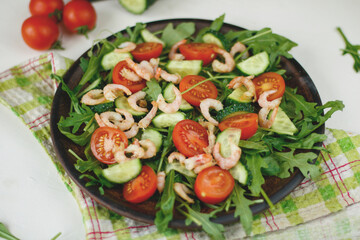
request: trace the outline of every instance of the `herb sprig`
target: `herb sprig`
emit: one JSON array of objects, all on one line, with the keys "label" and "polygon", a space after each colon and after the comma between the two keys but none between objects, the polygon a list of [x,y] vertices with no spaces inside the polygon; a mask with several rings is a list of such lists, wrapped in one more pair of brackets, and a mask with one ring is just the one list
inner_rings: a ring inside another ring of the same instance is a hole
[{"label": "herb sprig", "polygon": [[348,54],[350,54],[354,61],[353,68],[356,71],[354,72],[359,72],[360,70],[360,45],[354,45],[350,43],[340,27],[335,28],[337,29],[337,30],[340,34],[342,38],[345,43],[345,49],[341,49],[343,55]]}]

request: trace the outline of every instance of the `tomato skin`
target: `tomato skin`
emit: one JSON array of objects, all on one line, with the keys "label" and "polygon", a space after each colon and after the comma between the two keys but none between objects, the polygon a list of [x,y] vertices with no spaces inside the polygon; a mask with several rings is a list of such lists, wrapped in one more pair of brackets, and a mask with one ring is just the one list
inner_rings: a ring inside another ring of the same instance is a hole
[{"label": "tomato skin", "polygon": [[120,73],[123,68],[127,68],[129,69],[126,61],[124,60],[125,61],[121,61],[114,67],[113,71],[112,80],[113,78],[113,83],[118,84],[120,84],[126,87],[133,93],[135,93],[141,90],[145,87],[146,87],[146,80],[142,80],[138,82],[134,82],[127,79],[123,77]]},{"label": "tomato skin", "polygon": [[[206,81],[187,92],[182,95],[185,100],[191,104],[195,106],[200,106],[201,101],[207,98],[217,99],[218,92],[216,86],[210,81]],[[186,75],[181,81],[179,86],[180,92],[183,92],[192,86],[201,81],[205,80],[205,78],[201,76],[195,75]]]},{"label": "tomato skin", "polygon": [[153,42],[146,42],[138,44],[137,43],[136,49],[130,52],[136,61],[140,62],[144,60],[148,61],[152,58],[157,58],[160,56],[163,49],[163,45],[159,43]]},{"label": "tomato skin", "polygon": [[57,25],[55,21],[44,15],[39,16],[32,16],[27,19],[23,22],[21,32],[22,36],[26,44],[30,47],[37,50],[46,50],[51,48],[53,44],[57,41],[59,34],[59,30]]},{"label": "tomato skin", "polygon": [[29,9],[31,13],[32,16],[41,15],[48,15],[55,12],[55,10],[59,10],[59,11],[63,10],[64,6],[64,4],[63,0],[31,0],[29,4]]},{"label": "tomato skin", "polygon": [[179,46],[179,50],[182,55],[184,55],[185,59],[188,60],[202,60],[204,66],[207,65],[215,59],[217,55],[215,51],[214,50],[215,45],[214,44],[204,43],[188,43]]},{"label": "tomato skin", "polygon": [[95,10],[90,2],[89,2],[85,0],[79,0],[75,1],[71,1],[65,5],[65,6],[63,10],[63,20],[65,27],[71,32],[76,33],[80,32],[78,28],[86,26],[88,30],[92,30],[95,26],[96,22],[96,18],[97,18]]},{"label": "tomato skin", "polygon": [[258,115],[255,113],[244,113],[242,114],[238,114],[234,116],[227,118],[219,123],[219,129],[222,131],[230,127],[234,128],[238,128],[241,129],[241,140],[245,140],[249,138],[255,134],[258,128]]},{"label": "tomato skin", "polygon": [[120,146],[120,142],[124,143],[125,149],[128,145],[128,140],[126,136],[121,130],[113,128],[107,127],[101,127],[97,129],[96,129],[92,135],[90,144],[92,152],[96,159],[103,163],[107,164],[111,164],[116,163],[112,150],[110,150],[106,151],[103,147],[103,143],[106,138],[109,141],[115,141],[115,146]]},{"label": "tomato skin", "polygon": [[226,170],[222,169],[217,166],[212,166],[201,171],[198,175],[195,182],[194,186],[194,190],[196,195],[202,202],[210,204],[216,204],[221,202],[225,200],[231,193],[234,187],[235,183],[234,179],[230,173]]},{"label": "tomato skin", "polygon": [[263,92],[271,90],[276,90],[278,91],[268,96],[268,100],[271,101],[276,99],[282,97],[285,91],[285,82],[282,76],[274,72],[268,72],[262,74],[254,79],[253,82],[255,86],[256,94],[257,98],[260,98],[259,97]]},{"label": "tomato skin", "polygon": [[208,141],[208,137],[207,130],[202,126],[198,123],[192,120],[186,119],[181,121],[176,124],[173,130],[172,136],[173,138],[173,142],[178,151],[187,157],[191,157],[200,154],[205,153],[203,149],[209,145]]},{"label": "tomato skin", "polygon": [[145,201],[151,197],[155,192],[157,188],[157,177],[154,171],[151,167],[144,165],[142,169],[141,173],[134,179],[126,183],[125,184],[123,188],[123,195],[125,199],[129,202],[134,203],[139,203]]}]

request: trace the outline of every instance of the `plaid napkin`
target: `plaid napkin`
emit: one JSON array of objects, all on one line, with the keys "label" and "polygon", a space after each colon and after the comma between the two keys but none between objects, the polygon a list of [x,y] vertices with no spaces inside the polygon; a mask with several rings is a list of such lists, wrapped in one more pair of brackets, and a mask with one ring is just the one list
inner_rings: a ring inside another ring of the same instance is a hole
[{"label": "plaid napkin", "polygon": [[[321,152],[318,159],[317,163],[322,172],[321,176],[314,180],[306,179],[289,195],[276,205],[274,209],[268,210],[255,216],[252,235],[256,239],[331,239],[348,238],[359,236],[360,215],[358,203],[360,199],[360,136],[340,130],[332,129],[327,129],[326,133],[328,137],[323,146],[331,153]],[[83,217],[84,226],[86,231],[85,239],[92,240],[105,239],[109,240],[128,239],[209,239],[203,231],[189,232],[174,229],[164,233],[158,233],[156,226],[142,223],[121,216],[99,205],[74,184],[57,161],[50,135],[49,121],[52,98],[57,86],[49,77],[52,72],[62,76],[73,62],[54,53],[48,53],[27,61],[10,69],[0,73],[0,102],[9,107],[28,126],[50,157],[69,191],[72,193],[78,204]],[[240,223],[226,226],[225,236],[229,239],[236,239],[246,237]],[[341,211],[335,215],[330,213]]]}]

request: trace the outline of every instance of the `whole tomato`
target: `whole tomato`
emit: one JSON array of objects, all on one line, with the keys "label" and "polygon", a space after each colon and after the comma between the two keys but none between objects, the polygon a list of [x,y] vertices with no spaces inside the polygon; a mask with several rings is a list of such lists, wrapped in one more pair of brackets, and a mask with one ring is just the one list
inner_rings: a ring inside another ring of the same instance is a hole
[{"label": "whole tomato", "polygon": [[34,49],[39,50],[45,50],[49,49],[54,45],[57,40],[59,36],[59,30],[57,25],[54,20],[45,15],[38,16],[32,16],[25,20],[22,25],[21,33],[24,40],[28,46]]},{"label": "whole tomato", "polygon": [[29,9],[30,11],[32,16],[42,15],[46,15],[49,16],[50,14],[54,14],[54,19],[56,18],[60,19],[61,17],[61,12],[64,8],[64,4],[63,0],[31,0],[29,5]]}]

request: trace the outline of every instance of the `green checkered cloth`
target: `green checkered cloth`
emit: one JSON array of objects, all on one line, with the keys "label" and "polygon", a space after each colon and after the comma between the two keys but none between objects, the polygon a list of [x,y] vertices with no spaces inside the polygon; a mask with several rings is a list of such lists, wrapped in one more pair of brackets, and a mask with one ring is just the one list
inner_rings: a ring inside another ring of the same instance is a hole
[{"label": "green checkered cloth", "polygon": [[[256,239],[328,239],[349,238],[359,236],[360,214],[356,214],[360,197],[360,135],[352,134],[341,130],[327,129],[326,133],[328,137],[323,146],[330,152],[321,152],[317,162],[322,172],[321,176],[316,179],[305,179],[293,192],[280,202],[273,209],[260,213],[254,217],[252,237]],[[109,240],[124,239],[209,239],[203,231],[188,232],[172,229],[165,233],[159,233],[154,225],[144,224],[119,215],[99,205],[72,182],[56,159],[50,135],[49,119],[52,99],[57,86],[49,76],[52,72],[62,76],[73,62],[54,53],[49,53],[27,61],[10,69],[0,73],[0,102],[7,106],[28,126],[50,157],[58,171],[65,184],[76,200],[83,217],[86,234],[85,238],[90,240],[105,239]],[[238,223],[226,227],[225,235],[227,239],[237,239],[245,237],[244,229]]]}]

